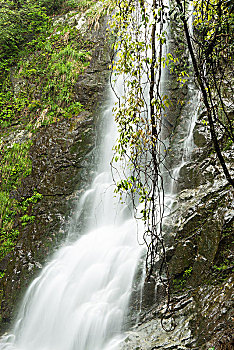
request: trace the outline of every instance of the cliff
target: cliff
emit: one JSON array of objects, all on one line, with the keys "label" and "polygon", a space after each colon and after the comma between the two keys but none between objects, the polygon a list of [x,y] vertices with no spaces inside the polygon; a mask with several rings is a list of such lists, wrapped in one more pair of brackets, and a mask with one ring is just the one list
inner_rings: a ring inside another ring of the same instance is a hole
[{"label": "cliff", "polygon": [[[66,14],[55,17],[50,25],[49,31],[50,35],[42,46],[35,48],[19,61],[18,65],[12,68],[10,77],[14,95],[19,98],[26,95],[28,100],[19,119],[2,126],[1,147],[2,181],[1,191],[7,196],[6,204],[2,203],[2,231],[6,232],[7,236],[1,236],[0,277],[0,327],[2,332],[9,327],[16,312],[18,304],[31,280],[36,276],[50,255],[66,237],[68,229],[66,225],[78,199],[92,178],[93,164],[95,158],[96,136],[99,125],[99,111],[104,102],[105,92],[109,77],[109,68],[111,52],[109,42],[106,36],[106,19],[91,16],[103,13],[107,10],[100,3],[83,12],[74,10]],[[71,71],[74,76],[70,77],[66,71],[59,73],[65,57],[65,64],[73,64]],[[64,102],[65,93],[70,94],[68,104]],[[55,98],[60,95],[63,102],[59,105]],[[51,90],[47,91],[47,95],[42,97],[49,85]],[[21,167],[15,168],[15,162],[21,163]],[[69,46],[72,50],[70,54],[65,52]],[[74,64],[73,54],[77,56]]]},{"label": "cliff", "polygon": [[[99,111],[105,102],[105,91],[110,74],[108,67],[111,61],[111,46],[106,34],[106,21],[103,16],[106,10],[98,3],[83,13],[75,11],[53,18],[50,30],[41,47],[36,44],[26,57],[21,58],[18,65],[11,68],[8,82],[12,87],[15,101],[20,98],[21,117],[3,125],[1,140],[2,187],[1,191],[2,201],[1,213],[2,225],[0,271],[1,332],[7,330],[14,318],[18,304],[31,280],[36,276],[53,251],[66,239],[68,221],[80,196],[92,178],[92,167],[96,154],[96,132],[99,127]],[[164,223],[165,240],[167,244],[167,260],[170,274],[171,292],[171,311],[166,313],[166,296],[164,286],[153,281],[145,283],[138,324],[128,332],[122,350],[185,349],[233,349],[231,292],[233,288],[232,262],[233,258],[233,209],[232,205],[233,193],[230,186],[224,177],[210,140],[207,124],[207,116],[201,102],[192,136],[195,144],[189,161],[181,167],[178,180],[175,185],[178,192],[169,218]],[[169,108],[168,121],[173,133],[169,129],[171,154],[169,164],[172,169],[182,157],[181,141],[185,136],[184,123],[188,121],[188,111],[193,93],[186,84],[181,89],[173,74],[167,76],[166,88],[173,103]],[[225,158],[230,170],[233,164],[232,146],[226,139],[223,146]],[[175,50],[181,33],[177,30],[171,42],[171,51]],[[137,313],[139,301],[133,294],[132,309]],[[178,98],[186,103],[177,104]],[[233,117],[234,113],[230,107],[229,114]],[[183,51],[183,41],[179,48]]]},{"label": "cliff", "polygon": [[[163,228],[163,237],[167,252],[166,257],[169,275],[170,293],[170,303],[168,304],[168,295],[166,289],[166,271],[159,277],[157,272],[161,265],[160,259],[156,265],[154,274],[149,281],[145,283],[142,292],[142,301],[139,300],[139,291],[136,284],[131,306],[134,311],[130,312],[129,319],[134,325],[134,315],[138,314],[138,322],[127,334],[121,350],[186,349],[206,350],[233,349],[234,344],[232,331],[233,305],[232,295],[233,286],[233,189],[225,177],[211,141],[206,111],[203,101],[193,80],[186,78],[186,83],[181,86],[178,81],[177,74],[167,71],[163,89],[170,98],[171,104],[167,110],[164,137],[169,146],[170,154],[166,161],[166,167],[171,171],[165,182],[165,193],[172,182],[176,194],[168,217],[164,219]],[[185,40],[181,26],[176,21],[171,23],[169,37],[169,52],[179,56],[189,70],[188,52],[185,45]],[[226,136],[219,135],[219,140],[227,166],[233,177],[233,145]],[[233,121],[234,114],[230,89],[226,83],[225,90],[227,109],[229,118]],[[183,146],[190,132],[190,141],[192,145]],[[187,152],[191,152],[187,160],[183,164],[183,158]],[[177,180],[172,179],[178,173]]]}]

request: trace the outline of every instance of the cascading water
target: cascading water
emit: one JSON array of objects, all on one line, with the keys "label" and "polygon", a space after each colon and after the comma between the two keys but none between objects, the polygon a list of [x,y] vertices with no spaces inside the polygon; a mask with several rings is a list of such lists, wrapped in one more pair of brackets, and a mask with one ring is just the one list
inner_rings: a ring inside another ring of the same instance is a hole
[{"label": "cascading water", "polygon": [[[182,141],[183,142],[179,141],[180,145],[176,145],[174,152],[177,152],[179,155],[176,166],[172,169],[170,169],[170,178],[167,184],[165,192],[165,217],[171,214],[170,213],[178,191],[177,186],[179,182],[180,172],[184,165],[190,160],[192,152],[194,148],[193,133],[197,120],[201,102],[201,96],[195,85],[193,78],[190,77],[187,81],[188,94],[187,95],[187,100],[179,126],[183,125],[182,126],[182,131],[179,136],[182,137]],[[193,4],[189,2],[188,13],[189,17],[188,22],[188,26],[191,37],[193,33],[193,20],[192,16],[193,10]],[[188,60],[190,67],[190,74],[192,71],[192,61],[190,55]],[[170,146],[173,148],[173,145]]]},{"label": "cascading water", "polygon": [[[65,245],[57,252],[50,263],[45,267],[40,276],[36,278],[26,293],[13,333],[4,337],[0,341],[0,350],[11,350],[105,350],[115,349],[118,343],[118,335],[121,330],[129,299],[133,279],[142,248],[137,241],[137,230],[135,220],[129,215],[121,215],[125,208],[117,208],[120,206],[114,195],[110,170],[111,150],[117,134],[112,116],[112,107],[115,101],[114,93],[110,89],[109,96],[109,107],[105,112],[109,128],[103,144],[102,159],[99,169],[99,173],[93,182],[92,187],[86,192],[81,200],[82,206],[90,208],[89,217],[86,227],[88,227],[86,234],[77,233],[80,238],[72,244]],[[74,232],[70,232],[70,236],[74,236]]]},{"label": "cascading water", "polygon": [[[111,89],[109,95],[109,106],[103,115],[107,120],[108,130],[102,146],[102,155],[97,177],[95,178],[91,187],[82,197],[77,209],[76,220],[80,218],[80,212],[85,211],[87,219],[82,232],[74,232],[71,225],[67,244],[60,249],[38,277],[29,288],[24,299],[13,333],[5,336],[0,340],[0,350],[116,350],[120,341],[120,335],[129,300],[133,280],[142,249],[137,240],[137,232],[141,231],[132,217],[126,206],[122,206],[115,198],[109,164],[112,157],[111,150],[117,134],[112,115],[112,108],[115,102],[115,95]],[[190,112],[194,117],[191,125],[190,119],[186,125],[186,135],[182,147],[182,155],[180,165],[173,170],[173,178],[177,178],[180,170],[187,160],[192,147],[192,133],[195,122],[198,97],[195,93],[190,106]],[[171,208],[174,198],[174,180],[167,191],[166,207]],[[123,85],[119,77],[119,86]],[[194,91],[191,84],[191,95]],[[75,235],[80,238],[74,240]],[[121,89],[117,92],[121,95]]]},{"label": "cascading water", "polygon": [[193,82],[191,80],[188,84],[188,98],[189,102],[184,109],[184,115],[186,116],[183,121],[183,128],[182,141],[178,147],[178,143],[176,152],[179,154],[179,159],[178,163],[171,171],[170,179],[168,182],[165,195],[165,208],[166,206],[165,216],[169,216],[172,206],[177,194],[177,185],[179,184],[179,180],[180,172],[183,167],[190,159],[193,148],[194,148],[193,133],[197,118],[200,106],[200,94],[196,89]]}]

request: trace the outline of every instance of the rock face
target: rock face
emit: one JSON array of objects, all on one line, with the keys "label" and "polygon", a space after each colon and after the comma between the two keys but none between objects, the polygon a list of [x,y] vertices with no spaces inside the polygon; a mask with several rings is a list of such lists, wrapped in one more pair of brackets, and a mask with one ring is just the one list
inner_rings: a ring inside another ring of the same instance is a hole
[{"label": "rock face", "polygon": [[[164,222],[165,241],[167,245],[167,257],[171,288],[171,301],[169,311],[165,312],[167,308],[165,290],[160,283],[150,282],[145,285],[138,324],[128,332],[120,350],[187,349],[205,350],[232,349],[234,345],[232,335],[233,302],[231,298],[233,290],[233,219],[234,215],[233,204],[233,190],[222,173],[221,167],[212,149],[206,124],[202,121],[207,119],[204,112],[201,108],[193,132],[194,148],[189,159],[180,169],[176,187],[178,192],[171,210],[171,215]],[[177,119],[177,125],[171,143],[172,152],[175,156],[171,161],[172,166],[176,164],[181,153],[178,141],[179,135],[183,135],[180,123],[183,122],[183,109]],[[223,152],[230,171],[232,171],[233,159],[233,150]]]},{"label": "rock face", "polygon": [[233,282],[227,281],[220,286],[204,286],[188,291],[184,294],[174,295],[172,300],[173,308],[173,312],[165,313],[165,306],[155,304],[143,319],[140,324],[136,326],[130,331],[126,333],[126,337],[120,349],[127,350],[147,350],[158,349],[179,350],[192,349],[196,350],[219,349],[233,349],[232,334],[232,321],[231,314],[233,306],[230,301],[233,289]]},{"label": "rock face", "polygon": [[[165,143],[170,149],[170,155],[166,161],[166,167],[178,177],[173,186],[177,194],[172,205],[170,216],[164,220],[164,241],[167,247],[166,257],[170,279],[170,305],[167,304],[167,296],[162,274],[162,280],[158,282],[157,269],[151,280],[146,282],[141,293],[134,291],[129,318],[134,325],[132,318],[138,307],[141,311],[138,315],[138,323],[127,333],[125,339],[120,347],[121,350],[163,350],[186,349],[203,350],[234,349],[234,341],[232,333],[233,305],[231,298],[233,291],[233,219],[234,215],[233,200],[233,190],[225,178],[218,160],[213,149],[207,124],[207,117],[198,93],[192,82],[188,81],[184,87],[180,87],[174,74],[165,74],[164,90],[172,103],[166,111],[166,116],[164,122],[164,135]],[[181,29],[172,24],[171,37],[168,51],[174,53],[182,53],[181,57],[186,59],[186,52],[183,47]],[[193,149],[189,158],[183,161],[184,156],[183,143],[187,133],[185,125],[191,125],[191,106],[192,102],[196,107],[192,113],[196,113],[197,117],[193,126],[189,148]],[[223,153],[228,167],[233,176],[233,148],[223,145]],[[165,186],[170,186],[171,178],[165,176],[164,180]],[[178,167],[181,161],[183,166]]]},{"label": "rock face", "polygon": [[[181,167],[176,186],[178,193],[173,206],[170,219],[164,222],[165,237],[168,245],[167,258],[171,281],[171,310],[166,312],[165,294],[163,286],[152,281],[146,284],[143,294],[142,311],[139,323],[128,332],[121,348],[122,350],[189,349],[202,350],[233,349],[231,322],[232,314],[231,294],[233,287],[232,267],[233,253],[233,217],[234,211],[232,206],[233,192],[222,174],[221,168],[213,152],[207,130],[205,112],[201,109],[193,131],[194,148],[190,160]],[[35,135],[24,130],[8,136],[10,142],[16,139],[31,139],[33,143],[31,148],[32,172],[13,195],[19,198],[31,196],[35,188],[44,197],[31,209],[36,221],[23,228],[14,252],[0,261],[0,271],[6,271],[5,277],[0,280],[0,289],[1,311],[0,326],[2,332],[8,327],[17,309],[17,305],[26,287],[39,271],[53,249],[65,236],[69,212],[71,212],[85,187],[92,177],[92,164],[95,157],[95,130],[97,126],[97,110],[102,101],[109,74],[107,67],[110,60],[109,46],[105,39],[105,22],[96,31],[90,29],[87,34],[87,40],[92,40],[95,44],[95,48],[90,66],[79,78],[74,85],[76,100],[85,105],[85,110],[74,118],[60,121],[53,125],[41,127]],[[167,111],[168,118],[165,122],[166,127],[165,138],[170,134],[174,124],[174,133],[170,140],[173,151],[168,166],[173,168],[181,158],[180,142],[184,131],[184,120],[188,119],[185,101],[189,100],[191,92],[185,87],[181,90],[172,77],[168,76],[165,85],[174,106]],[[58,19],[61,23],[68,19],[72,25],[85,27],[85,21],[83,17],[70,18],[65,16]],[[230,150],[225,152],[225,157],[231,167],[233,154]],[[133,299],[134,313],[138,306]],[[179,30],[173,36],[180,37]],[[179,98],[184,105],[177,103]]]},{"label": "rock face", "polygon": [[188,346],[191,346],[191,330],[189,329],[189,325],[191,318],[191,310],[195,307],[193,300],[186,295],[183,295],[174,299],[174,307],[176,311],[174,316],[168,315],[164,318],[165,309],[161,306],[156,308],[152,312],[147,314],[147,316],[140,325],[132,329],[132,331],[127,333],[121,349],[126,350],[130,349],[133,350],[170,349],[188,349]]},{"label": "rock face", "polygon": [[[3,332],[8,327],[17,309],[17,305],[23,294],[27,285],[38,272],[47,258],[56,247],[66,236],[68,217],[80,196],[92,178],[92,174],[95,155],[96,139],[96,130],[98,126],[98,111],[103,102],[109,75],[108,66],[110,62],[110,46],[106,37],[106,20],[102,20],[97,31],[87,27],[86,39],[92,41],[94,49],[90,65],[82,75],[80,75],[74,86],[75,94],[75,101],[79,101],[84,107],[85,111],[70,119],[64,119],[51,125],[41,127],[34,133],[22,130],[9,134],[4,142],[11,142],[22,139],[29,139],[33,142],[30,151],[30,155],[32,163],[32,173],[24,179],[20,187],[14,192],[14,198],[22,199],[31,196],[35,190],[43,195],[42,199],[34,205],[30,214],[35,216],[35,221],[22,228],[14,251],[3,259],[0,263],[0,270],[5,272],[5,276],[0,279],[0,302],[1,306],[0,325],[0,331]],[[58,19],[62,22],[71,17],[64,16]],[[21,223],[15,222],[16,227]]]}]

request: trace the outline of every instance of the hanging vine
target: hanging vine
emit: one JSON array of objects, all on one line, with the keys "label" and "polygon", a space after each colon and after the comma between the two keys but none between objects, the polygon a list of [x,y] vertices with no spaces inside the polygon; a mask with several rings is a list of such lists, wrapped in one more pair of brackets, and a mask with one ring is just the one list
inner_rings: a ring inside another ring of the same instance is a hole
[{"label": "hanging vine", "polygon": [[[233,6],[229,0],[197,0],[193,2],[194,11],[193,11],[195,31],[193,36],[189,31],[186,14],[188,3],[176,0],[176,6],[174,10],[178,14],[183,26],[188,49],[191,58],[196,80],[202,95],[207,114],[210,134],[214,148],[225,176],[230,185],[234,188],[234,180],[228,167],[222,152],[223,144],[223,138],[228,138],[230,144],[234,142],[233,125],[233,120],[228,111],[229,108],[225,105],[225,95],[227,94],[233,97],[233,80],[232,76],[233,66],[233,33],[234,23]],[[230,85],[226,83],[231,79]]]},{"label": "hanging vine", "polygon": [[164,214],[164,192],[163,179],[161,175],[161,169],[163,165],[164,156],[161,151],[164,147],[161,137],[162,125],[162,117],[169,102],[167,97],[161,90],[162,69],[166,60],[163,56],[164,47],[166,43],[167,9],[162,0],[154,0],[150,3],[143,0],[121,1],[117,0],[116,9],[110,25],[112,33],[116,39],[113,46],[116,57],[112,64],[112,85],[114,89],[120,75],[123,80],[123,90],[114,109],[115,117],[118,126],[119,138],[114,148],[115,152],[112,162],[112,167],[116,184],[116,191],[122,196],[127,193],[131,198],[136,218],[143,219],[145,229],[143,238],[147,248],[146,259],[146,273],[148,281],[154,274],[156,261],[161,260],[159,275],[166,288],[169,299],[169,278],[166,263],[166,259],[162,228],[162,222]]},{"label": "hanging vine", "polygon": [[[227,45],[230,41],[230,29],[233,24],[233,15],[229,18],[227,14],[231,2],[219,0],[205,1],[196,0],[193,5],[193,13],[196,30],[194,35],[189,31],[188,20],[192,13],[188,8],[190,2],[176,0],[170,10],[164,0],[116,0],[116,10],[110,25],[112,34],[115,38],[114,48],[116,57],[112,64],[112,84],[113,88],[120,75],[123,80],[123,91],[114,110],[119,132],[119,138],[115,147],[115,153],[112,163],[112,168],[119,169],[114,177],[116,182],[116,190],[121,196],[125,193],[129,194],[132,200],[135,216],[144,220],[145,227],[144,240],[147,247],[146,264],[147,278],[153,275],[155,263],[158,259],[162,259],[160,273],[167,270],[165,260],[165,252],[162,229],[162,224],[164,213],[164,192],[163,179],[161,175],[166,152],[161,151],[166,149],[162,139],[162,122],[170,102],[161,89],[163,67],[167,64],[171,67],[180,64],[178,59],[166,52],[167,30],[168,20],[177,19],[178,25],[182,24],[188,51],[191,56],[195,76],[203,96],[204,103],[207,110],[209,125],[214,147],[223,168],[224,173],[229,183],[233,185],[233,181],[221,152],[221,148],[218,136],[220,128],[227,131],[228,137],[233,140],[232,122],[226,111],[223,95],[222,84],[217,82],[222,72],[222,67],[226,68],[223,81],[228,71],[227,66],[230,62],[230,54],[233,49],[233,44],[228,49]],[[218,63],[220,58],[224,63],[221,67]],[[212,100],[215,93],[215,102]]]}]

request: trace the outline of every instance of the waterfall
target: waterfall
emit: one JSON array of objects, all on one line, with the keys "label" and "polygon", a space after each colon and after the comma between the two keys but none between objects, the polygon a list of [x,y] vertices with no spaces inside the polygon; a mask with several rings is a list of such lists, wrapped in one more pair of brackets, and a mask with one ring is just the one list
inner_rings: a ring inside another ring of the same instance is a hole
[{"label": "waterfall", "polygon": [[176,145],[177,149],[173,150],[173,151],[178,153],[177,157],[179,158],[176,166],[171,170],[171,174],[167,186],[165,194],[165,208],[166,206],[165,216],[169,215],[174,201],[178,192],[177,186],[178,186],[180,178],[180,172],[187,162],[190,161],[191,155],[194,148],[193,133],[195,127],[199,112],[200,108],[200,94],[196,88],[193,81],[188,81],[188,101],[184,109],[183,114],[184,119],[180,121],[180,125],[183,124],[183,128],[182,137],[182,142]]},{"label": "waterfall", "polygon": [[[139,260],[142,254],[142,247],[138,242],[138,235],[143,232],[142,226],[139,228],[127,205],[121,205],[115,195],[110,166],[112,155],[111,150],[117,136],[117,132],[112,113],[112,108],[116,100],[114,92],[110,88],[108,100],[110,104],[103,114],[107,128],[101,149],[101,155],[97,175],[89,189],[85,192],[78,204],[74,220],[78,220],[85,211],[86,221],[81,232],[74,231],[75,224],[70,226],[67,243],[63,245],[44,269],[39,277],[35,279],[27,291],[12,333],[3,337],[0,341],[0,350],[116,350],[121,342],[121,333],[124,323],[133,281]],[[187,161],[193,145],[192,137],[193,129],[196,121],[198,93],[194,93],[194,87],[191,82],[189,87],[192,98],[185,127],[185,137],[181,147],[181,157],[179,165],[172,171],[172,180],[166,195],[165,206],[170,210],[175,197],[174,187],[181,168]],[[117,94],[121,96],[122,77],[118,79]]]},{"label": "waterfall", "polygon": [[[39,277],[35,279],[26,293],[12,334],[4,336],[0,341],[0,350],[115,350],[119,340],[119,335],[123,326],[134,276],[142,249],[137,240],[137,231],[136,222],[128,212],[126,207],[120,205],[114,194],[114,188],[110,170],[111,150],[117,134],[112,115],[112,108],[115,102],[115,95],[110,88],[109,95],[109,106],[104,113],[104,117],[108,126],[102,147],[101,161],[98,169],[98,173],[91,186],[83,196],[76,211],[86,208],[87,216],[87,221],[84,226],[84,232],[72,232],[72,224],[69,235],[73,237],[73,243],[67,242],[53,257],[51,261],[43,270]],[[74,235],[80,237],[74,242]],[[119,77],[119,87],[123,84]]]},{"label": "waterfall", "polygon": [[[177,145],[170,145],[171,150],[177,153],[177,163],[170,171],[170,176],[168,180],[168,175],[166,175],[167,179],[167,185],[165,189],[165,217],[169,216],[177,195],[181,169],[191,160],[191,155],[194,148],[193,132],[197,121],[200,110],[201,104],[201,94],[195,85],[193,76],[194,74],[192,66],[192,60],[189,54],[188,62],[189,64],[189,77],[187,81],[187,87],[188,89],[186,102],[184,107],[179,125],[182,129],[179,136],[183,140],[177,140]],[[191,37],[193,34],[193,3],[191,2],[188,6],[188,26]]]}]

